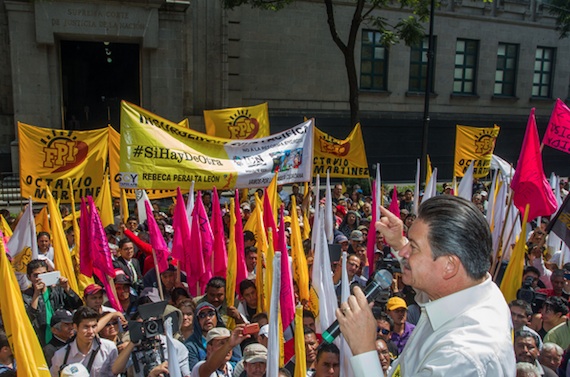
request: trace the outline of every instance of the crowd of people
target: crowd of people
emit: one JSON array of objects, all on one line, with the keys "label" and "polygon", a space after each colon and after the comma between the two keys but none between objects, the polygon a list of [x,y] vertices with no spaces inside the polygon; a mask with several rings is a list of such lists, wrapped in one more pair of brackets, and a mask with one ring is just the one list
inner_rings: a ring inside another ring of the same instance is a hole
[{"label": "crowd of people", "polygon": [[[529,235],[522,287],[532,294],[507,304],[489,272],[492,260],[491,232],[485,218],[488,190],[481,182],[474,181],[472,202],[457,198],[447,183],[438,195],[424,202],[414,214],[413,191],[409,189],[397,194],[399,217],[387,210],[393,193],[383,192],[383,204],[380,222],[372,223],[372,198],[356,185],[347,194],[339,183],[331,191],[335,244],[348,255],[344,266],[338,255],[331,251],[331,275],[340,307],[336,314],[343,334],[352,351],[351,366],[355,376],[556,376],[569,376],[570,325],[567,319],[570,293],[570,264],[558,269],[556,257],[546,253],[545,218]],[[80,293],[72,290],[66,278],[61,275],[57,284],[46,286],[41,275],[54,269],[50,232],[37,233],[38,259],[29,262],[25,278],[19,278],[24,306],[41,345],[52,376],[159,376],[176,371],[180,376],[265,376],[268,356],[269,329],[268,314],[259,310],[256,280],[257,264],[266,262],[258,252],[255,233],[244,231],[244,253],[248,274],[247,279],[237,283],[239,293],[234,306],[229,306],[225,277],[217,276],[209,280],[203,296],[191,297],[185,277],[174,259],[169,260],[168,268],[157,277],[147,227],[134,215],[121,222],[119,199],[114,201],[117,222],[104,227],[116,274],[114,285],[121,310],[113,309],[103,283],[97,279]],[[306,377],[341,376],[341,353],[337,345],[323,341],[318,323],[318,304],[300,301],[296,285],[296,303],[304,307],[303,318]],[[286,189],[278,187],[278,195],[284,206],[284,225],[290,228],[292,213],[298,213],[301,228],[325,202],[315,203],[313,192],[301,194],[298,184]],[[372,271],[388,268],[394,278],[389,295],[376,300],[371,308],[362,292]],[[146,336],[147,324],[155,318],[172,321],[177,364],[168,363],[167,340],[164,330]],[[5,333],[0,330],[0,377],[17,375],[17,364]],[[284,366],[279,371],[279,377],[294,375],[296,358],[292,328],[284,330]],[[161,208],[154,203],[154,215],[167,245],[172,246],[172,208]],[[347,302],[340,302],[342,269],[347,272],[353,294]],[[244,225],[255,208],[255,201],[246,199],[240,205]],[[308,238],[303,244],[310,269],[314,259],[311,243]],[[367,258],[367,241],[372,236],[375,242],[373,265]],[[202,200],[210,217],[212,209],[211,192],[202,192]],[[70,226],[66,232],[70,251],[76,244]],[[223,207],[222,216],[229,236],[229,212]],[[16,221],[5,210],[2,214],[14,228]],[[293,196],[298,204],[297,212],[291,206]],[[147,314],[153,308],[160,311],[149,318]]]}]

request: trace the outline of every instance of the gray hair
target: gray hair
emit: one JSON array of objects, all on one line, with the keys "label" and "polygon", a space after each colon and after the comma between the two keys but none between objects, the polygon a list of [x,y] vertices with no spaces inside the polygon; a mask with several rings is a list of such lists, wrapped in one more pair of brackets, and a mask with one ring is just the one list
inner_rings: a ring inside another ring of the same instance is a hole
[{"label": "gray hair", "polygon": [[490,259],[492,251],[492,242],[491,233],[487,222],[479,209],[471,202],[461,198],[450,195],[440,195],[431,198],[421,203],[417,219],[423,221],[429,228],[428,238],[434,260],[440,256],[453,255],[458,257],[470,278],[477,280],[482,279],[490,268]]},{"label": "gray hair", "polygon": [[517,377],[541,377],[540,373],[536,367],[532,364],[527,362],[518,362],[516,365]]},{"label": "gray hair", "polygon": [[564,350],[557,344],[551,342],[547,342],[543,344],[542,351],[551,352],[549,351],[555,350],[558,356],[562,356],[564,352]]}]

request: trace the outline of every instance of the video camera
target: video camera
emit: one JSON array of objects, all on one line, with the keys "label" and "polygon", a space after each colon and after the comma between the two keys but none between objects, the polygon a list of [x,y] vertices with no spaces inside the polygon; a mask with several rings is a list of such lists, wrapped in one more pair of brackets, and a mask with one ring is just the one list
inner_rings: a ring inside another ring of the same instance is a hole
[{"label": "video camera", "polygon": [[375,271],[378,271],[384,269],[389,271],[393,275],[396,273],[401,273],[401,267],[399,262],[398,259],[389,257],[388,258],[384,258],[376,262]]},{"label": "video camera", "polygon": [[165,361],[164,350],[164,346],[159,335],[165,335],[164,321],[170,316],[172,319],[174,333],[178,327],[178,317],[175,311],[164,318],[163,314],[167,305],[167,301],[160,301],[162,302],[144,304],[138,307],[139,314],[143,321],[129,321],[129,330],[131,342],[138,344],[132,354],[134,367],[136,372],[140,374],[140,366],[142,363],[144,375],[147,376],[153,368]]},{"label": "video camera", "polygon": [[517,299],[523,300],[530,304],[532,308],[534,314],[538,313],[544,304],[547,297],[545,294],[536,292],[532,286],[533,282],[533,277],[529,275],[523,282],[521,288],[517,291],[516,296]]}]

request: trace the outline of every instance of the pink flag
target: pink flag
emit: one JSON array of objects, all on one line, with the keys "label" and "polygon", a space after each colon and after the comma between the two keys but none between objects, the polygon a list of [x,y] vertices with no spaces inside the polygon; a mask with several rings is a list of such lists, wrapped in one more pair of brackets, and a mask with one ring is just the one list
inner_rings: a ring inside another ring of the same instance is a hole
[{"label": "pink flag", "polygon": [[93,262],[91,256],[91,240],[92,236],[91,217],[91,213],[88,208],[84,198],[81,198],[80,213],[80,272],[84,275],[90,277],[93,275]]},{"label": "pink flag", "polygon": [[[570,153],[570,110],[563,101],[558,98],[554,108],[545,134],[543,140],[543,144],[567,153]],[[531,210],[532,212],[532,205]]]},{"label": "pink flag", "polygon": [[203,288],[212,277],[212,266],[213,240],[213,235],[208,216],[203,203],[201,191],[199,191],[195,202],[192,217],[192,232],[195,228],[199,232],[200,240],[200,250],[202,254],[203,263],[205,268],[201,281],[203,284]]},{"label": "pink flag", "polygon": [[156,255],[158,266],[161,273],[168,269],[168,248],[163,236],[154,217],[152,209],[149,202],[145,200],[145,206],[147,218],[147,224],[149,231],[149,235],[152,247]]},{"label": "pink flag", "polygon": [[213,276],[218,276],[225,277],[227,273],[227,268],[228,258],[227,254],[224,229],[222,216],[220,207],[219,198],[216,187],[214,185],[212,196],[212,218],[211,225],[213,236]]},{"label": "pink flag", "polygon": [[548,182],[544,173],[538,133],[535,118],[535,109],[533,108],[530,114],[517,165],[516,171],[511,183],[511,187],[514,192],[514,203],[521,213],[524,213],[526,204],[530,204],[530,209],[528,217],[529,221],[539,216],[548,216],[555,212],[557,208],[557,204],[556,199]]},{"label": "pink flag", "polygon": [[281,278],[280,301],[280,305],[283,328],[285,330],[293,322],[295,315],[295,304],[293,283],[287,248],[284,221],[283,204],[280,209],[280,221],[278,233],[278,247],[276,251],[282,251],[281,264]]},{"label": "pink flag", "polygon": [[392,199],[389,207],[389,211],[395,215],[399,218],[400,218],[400,211],[398,203],[398,195],[397,188],[395,185],[393,191],[392,195]]},{"label": "pink flag", "polygon": [[177,199],[174,211],[173,222],[174,233],[172,254],[174,258],[179,260],[181,269],[186,273],[187,281],[189,288],[189,292],[196,296],[202,293],[197,290],[198,283],[204,272],[204,267],[203,260],[198,250],[192,248],[192,236],[186,210],[180,188],[177,188]]},{"label": "pink flag", "polygon": [[[86,240],[89,250],[91,266],[93,272],[103,284],[104,289],[107,293],[108,299],[112,307],[118,311],[123,311],[122,307],[114,294],[111,286],[107,277],[114,278],[116,275],[112,262],[111,253],[104,229],[98,212],[91,196],[89,195],[88,200],[90,210],[87,218],[89,221],[88,229],[89,229]],[[81,240],[81,247],[83,247],[83,237]],[[82,206],[84,202],[82,199]]]},{"label": "pink flag", "polygon": [[236,293],[240,296],[239,289],[239,285],[243,280],[247,279],[248,274],[246,265],[245,260],[244,241],[243,236],[243,226],[241,213],[241,209],[239,205],[239,192],[236,188],[235,193],[235,214],[236,218],[235,231],[236,246],[237,252],[237,264],[236,287]]},{"label": "pink flag", "polygon": [[372,185],[372,209],[371,218],[372,220],[370,224],[367,239],[367,250],[368,268],[369,277],[371,277],[375,269],[374,258],[375,251],[376,247],[376,239],[375,220],[377,216],[377,198],[375,194],[376,192],[376,180],[373,180]]}]

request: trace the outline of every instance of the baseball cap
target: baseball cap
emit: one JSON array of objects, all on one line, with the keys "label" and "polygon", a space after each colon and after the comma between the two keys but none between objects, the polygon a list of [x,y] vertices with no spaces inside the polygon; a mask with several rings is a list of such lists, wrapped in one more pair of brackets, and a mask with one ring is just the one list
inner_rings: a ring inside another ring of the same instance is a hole
[{"label": "baseball cap", "polygon": [[216,327],[208,331],[206,338],[206,342],[208,343],[212,340],[217,339],[222,339],[229,338],[231,335],[230,331],[226,328],[222,327]]},{"label": "baseball cap", "polygon": [[388,301],[386,306],[387,310],[391,310],[389,311],[395,310],[400,308],[404,308],[407,309],[407,305],[405,301],[402,298],[398,297],[391,297]]},{"label": "baseball cap", "polygon": [[266,325],[262,326],[259,331],[258,334],[259,336],[264,335],[262,336],[268,337],[269,330],[269,326],[267,323]]},{"label": "baseball cap", "polygon": [[84,296],[92,295],[105,290],[100,285],[96,284],[89,284],[84,290]]},{"label": "baseball cap", "polygon": [[291,221],[292,221],[290,216],[284,216],[283,221],[284,223],[288,223],[287,222],[291,223]]},{"label": "baseball cap", "polygon": [[268,351],[266,347],[261,344],[257,343],[253,343],[244,348],[243,356],[244,362],[249,363],[267,363],[267,353]]},{"label": "baseball cap", "polygon": [[199,313],[205,310],[212,310],[216,311],[215,307],[210,303],[208,302],[201,302],[197,307],[195,311],[195,316],[197,317]]},{"label": "baseball cap", "polygon": [[115,278],[114,280],[115,284],[120,284],[131,285],[131,279],[126,274],[122,273],[117,273]]},{"label": "baseball cap", "polygon": [[73,323],[73,316],[71,312],[65,309],[57,309],[51,319],[50,326],[52,327],[61,322],[66,323]]},{"label": "baseball cap", "polygon": [[245,202],[241,204],[241,208],[242,210],[246,210],[251,211],[251,207],[249,203]]},{"label": "baseball cap", "polygon": [[443,187],[444,190],[449,188],[450,190],[452,187],[453,186],[449,183],[445,183],[444,182]]},{"label": "baseball cap", "polygon": [[358,226],[357,230],[361,231],[364,230],[368,230],[369,228],[369,227],[365,225],[361,225],[359,226]]},{"label": "baseball cap", "polygon": [[106,234],[109,235],[116,235],[119,231],[118,227],[112,223],[104,228]]},{"label": "baseball cap", "polygon": [[347,209],[346,207],[341,205],[337,205],[336,208],[337,211],[344,216],[347,214]]},{"label": "baseball cap", "polygon": [[363,241],[363,233],[359,230],[355,230],[351,232],[350,236],[350,240],[353,241]]},{"label": "baseball cap", "polygon": [[84,365],[80,363],[74,363],[66,366],[60,373],[60,377],[89,377],[90,375],[88,371]]},{"label": "baseball cap", "polygon": [[339,235],[335,237],[334,242],[338,244],[345,242],[348,242],[348,238],[346,236],[342,235]]}]

